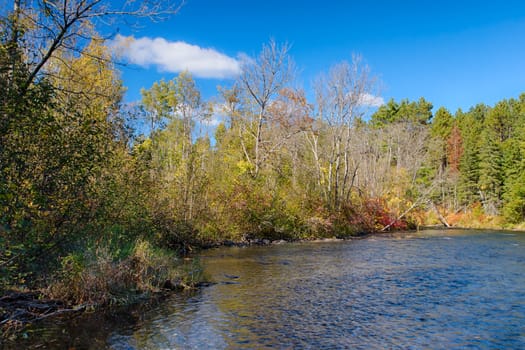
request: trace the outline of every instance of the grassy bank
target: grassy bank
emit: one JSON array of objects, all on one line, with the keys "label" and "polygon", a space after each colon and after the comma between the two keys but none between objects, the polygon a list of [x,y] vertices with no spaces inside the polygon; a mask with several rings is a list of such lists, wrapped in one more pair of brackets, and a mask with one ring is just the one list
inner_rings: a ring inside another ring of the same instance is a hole
[{"label": "grassy bank", "polygon": [[114,305],[126,305],[145,300],[158,295],[195,288],[204,281],[203,271],[197,258],[184,258],[172,251],[160,248],[145,240],[136,240],[123,251],[110,250],[108,246],[101,246],[68,254],[60,259],[60,266],[50,276],[48,281],[37,284],[32,280],[33,289],[21,284],[17,285],[5,286],[0,295],[0,327],[2,331],[2,337],[16,337],[28,324],[51,317],[93,310]]}]

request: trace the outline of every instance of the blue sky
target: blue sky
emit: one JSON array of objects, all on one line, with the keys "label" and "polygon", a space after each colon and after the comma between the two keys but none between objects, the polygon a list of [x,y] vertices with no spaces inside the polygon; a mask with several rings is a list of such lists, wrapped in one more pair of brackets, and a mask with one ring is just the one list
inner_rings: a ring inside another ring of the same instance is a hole
[{"label": "blue sky", "polygon": [[205,97],[210,98],[215,94],[217,85],[229,86],[236,73],[236,62],[243,53],[254,57],[270,38],[291,44],[291,54],[300,71],[299,83],[308,91],[315,76],[341,61],[350,60],[353,53],[361,54],[381,83],[380,96],[386,101],[391,98],[415,100],[423,96],[437,107],[443,106],[454,112],[458,108],[466,109],[480,102],[491,105],[504,98],[517,97],[525,91],[525,1],[473,1],[469,0],[415,1],[294,1],[188,0],[177,15],[162,23],[145,23],[139,30],[122,26],[118,28],[119,40],[132,35],[141,44],[140,48],[129,46],[123,57],[131,63],[122,69],[122,77],[128,89],[126,100],[132,101],[140,98],[140,87],[148,88],[160,78],[171,79],[184,67],[192,71]]}]

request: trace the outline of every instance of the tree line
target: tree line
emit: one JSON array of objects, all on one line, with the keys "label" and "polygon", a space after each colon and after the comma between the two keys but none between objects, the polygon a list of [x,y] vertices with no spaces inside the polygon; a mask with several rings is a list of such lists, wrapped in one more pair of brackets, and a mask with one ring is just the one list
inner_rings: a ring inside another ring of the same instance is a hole
[{"label": "tree line", "polygon": [[[187,253],[191,249],[227,240],[244,241],[254,239],[289,240],[352,235],[389,229],[405,229],[436,222],[466,225],[521,224],[525,219],[525,95],[498,102],[494,106],[476,105],[466,112],[459,110],[453,115],[443,107],[436,110],[426,99],[390,101],[376,109],[370,107],[370,98],[376,94],[376,80],[360,56],[337,64],[319,75],[312,87],[312,99],[297,84],[297,71],[287,46],[271,41],[263,46],[258,56],[244,62],[240,76],[229,86],[219,88],[215,101],[205,101],[189,71],[168,80],[162,80],[141,91],[142,97],[139,107],[123,104],[124,87],[105,40],[93,30],[95,19],[122,13],[100,1],[14,2],[13,10],[1,18],[0,53],[0,289],[22,286],[46,289],[46,293],[79,302],[89,300],[111,302],[125,289],[157,289],[177,274],[166,267],[176,259],[172,252]],[[125,10],[131,15],[149,16],[177,11],[175,6],[162,8],[140,7]],[[221,121],[210,136],[197,130],[218,115]],[[130,126],[139,118],[148,126],[136,131]]]}]

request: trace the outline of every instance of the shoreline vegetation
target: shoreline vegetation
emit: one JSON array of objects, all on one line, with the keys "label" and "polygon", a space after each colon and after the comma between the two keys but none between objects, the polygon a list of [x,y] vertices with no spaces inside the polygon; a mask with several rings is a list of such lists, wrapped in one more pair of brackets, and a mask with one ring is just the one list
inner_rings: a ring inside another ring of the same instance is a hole
[{"label": "shoreline vegetation", "polygon": [[[60,294],[62,298],[53,299],[49,291],[38,291],[6,290],[0,298],[0,328],[2,332],[0,339],[6,339],[14,340],[32,325],[49,318],[68,317],[74,317],[85,312],[95,312],[114,306],[130,306],[137,303],[145,302],[165,297],[172,293],[179,293],[192,291],[212,284],[202,272],[202,267],[196,258],[188,257],[182,260],[186,265],[183,270],[179,266],[176,274],[153,286],[151,283],[141,291],[126,289],[121,289],[119,295],[111,295],[111,291],[106,288],[102,291],[91,290],[93,297],[98,298],[97,293],[107,293],[106,297],[95,302],[79,304],[71,303],[63,298],[64,294]],[[457,229],[466,230],[495,229],[501,230],[506,229],[496,227],[479,227],[447,226],[440,224],[421,226],[414,230],[369,232],[342,238],[336,236],[293,240],[286,240],[252,239],[244,237],[239,241],[226,240],[196,247],[196,255],[203,250],[225,247],[243,248],[253,246],[268,246],[295,243],[331,243],[359,239],[364,239],[375,236],[390,238],[410,237],[416,232],[435,229],[444,230],[453,230]],[[508,228],[505,230],[514,231],[525,232],[524,228]],[[49,288],[71,288],[71,285],[67,286],[56,285]],[[159,272],[153,272],[150,277],[159,279]],[[104,276],[108,279],[105,283],[111,282],[112,276]],[[82,286],[78,289],[90,289],[90,286]],[[176,264],[172,262],[166,262],[174,268]],[[122,269],[124,266],[115,266],[114,268]]]},{"label": "shoreline vegetation", "polygon": [[177,13],[181,3],[166,0],[153,7],[129,1],[124,9],[112,8],[119,2],[89,1],[14,1],[0,16],[0,322],[3,329],[17,331],[25,321],[105,305],[125,304],[159,292],[196,287],[205,280],[198,262],[185,259],[201,247],[212,246],[220,242],[274,242],[353,237],[373,232],[410,230],[425,225],[525,229],[525,95],[496,102],[492,107],[481,103],[467,110],[451,112],[428,101],[391,100],[380,106],[370,106],[379,84],[362,57],[355,56],[322,72],[311,87],[301,88],[289,45],[269,41],[257,56],[245,60],[238,75],[229,86],[218,87],[216,96],[205,101],[191,72],[184,71],[169,80],[160,80],[141,92],[142,100],[133,105],[124,102],[125,90],[111,46],[96,30],[95,18],[124,22],[133,17],[155,18]]}]

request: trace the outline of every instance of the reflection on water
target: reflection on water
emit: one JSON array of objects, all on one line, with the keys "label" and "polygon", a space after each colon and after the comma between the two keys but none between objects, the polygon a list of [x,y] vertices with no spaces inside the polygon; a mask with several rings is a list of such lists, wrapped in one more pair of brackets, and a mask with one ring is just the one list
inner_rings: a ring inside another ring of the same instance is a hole
[{"label": "reflection on water", "polygon": [[93,315],[64,324],[47,325],[44,329],[36,330],[27,346],[36,348],[45,341],[47,348],[108,349],[153,349],[308,348],[312,349],[327,348],[434,348],[525,348],[525,234],[455,231],[444,231],[429,231],[396,239],[376,237],[347,242],[286,244],[272,247],[224,248],[205,252],[202,259],[215,284],[192,295],[178,295],[158,303],[120,312]]}]

